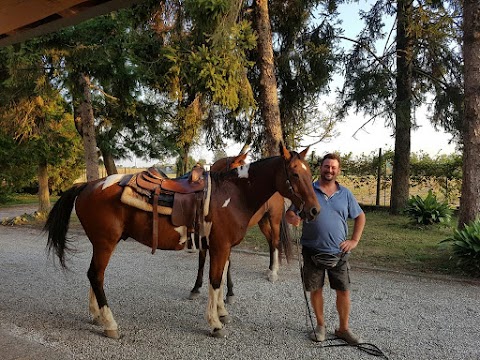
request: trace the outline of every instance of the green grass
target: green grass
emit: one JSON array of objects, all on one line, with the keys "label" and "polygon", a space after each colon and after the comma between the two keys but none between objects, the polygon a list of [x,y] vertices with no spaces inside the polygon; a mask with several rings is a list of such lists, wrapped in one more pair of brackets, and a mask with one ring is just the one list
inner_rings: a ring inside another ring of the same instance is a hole
[{"label": "green grass", "polygon": [[[362,238],[358,246],[352,253],[351,260],[352,264],[402,271],[457,275],[465,275],[455,265],[456,261],[450,258],[452,254],[451,250],[445,246],[439,246],[439,242],[453,233],[453,228],[439,225],[423,226],[411,225],[407,217],[399,215],[391,215],[382,209],[375,211],[366,211],[367,221]],[[241,248],[246,248],[259,251],[268,252],[268,245],[265,238],[257,226],[249,229],[245,238],[239,246]],[[352,232],[353,221],[349,221],[350,233]],[[291,234],[295,237],[299,235]]]},{"label": "green grass", "polygon": [[2,207],[5,207],[17,205],[35,204],[39,201],[37,195],[25,194],[14,194],[6,200],[6,202],[1,204]]},{"label": "green grass", "polygon": [[440,225],[420,226],[410,224],[408,217],[397,215],[391,215],[384,211],[367,211],[366,216],[367,220],[362,239],[352,255],[352,261],[372,266],[400,270],[447,274],[460,274],[455,265],[455,260],[450,259],[452,254],[450,248],[443,246],[439,246],[439,242],[452,234],[453,228]]},{"label": "green grass", "polygon": [[[10,206],[21,205],[38,204],[39,200],[38,195],[29,194],[23,193],[25,194],[14,194],[10,197],[8,199],[5,203],[0,203],[1,208],[2,207],[6,207]],[[51,196],[50,199],[52,203],[56,201],[58,198],[58,196]]]}]

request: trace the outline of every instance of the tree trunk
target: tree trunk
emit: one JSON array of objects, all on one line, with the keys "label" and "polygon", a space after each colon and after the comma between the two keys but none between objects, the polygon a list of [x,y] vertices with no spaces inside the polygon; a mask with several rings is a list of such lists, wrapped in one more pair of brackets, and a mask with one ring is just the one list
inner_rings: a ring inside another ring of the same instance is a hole
[{"label": "tree trunk", "polygon": [[259,102],[262,117],[264,121],[265,131],[265,156],[279,155],[279,145],[283,137],[282,132],[276,80],[272,40],[272,34],[269,16],[268,4],[268,0],[256,0],[255,23],[256,31],[258,36],[257,45],[258,56],[257,62],[260,72],[260,90]]},{"label": "tree trunk", "polygon": [[480,3],[476,0],[464,0],[464,7],[463,11],[464,21],[463,44],[464,70],[465,117],[462,128],[463,154],[463,176],[459,216],[459,226],[460,228],[476,219],[480,211],[480,100]]},{"label": "tree trunk", "polygon": [[39,202],[39,207],[38,212],[43,213],[49,213],[51,206],[50,200],[50,196],[48,184],[48,177],[47,162],[43,161],[39,163],[38,171],[38,175],[37,173],[39,188],[38,194]]},{"label": "tree trunk", "polygon": [[118,174],[118,171],[116,167],[115,160],[112,155],[112,154],[108,152],[102,151],[102,155],[104,163],[104,164],[108,177],[109,175]]},{"label": "tree trunk", "polygon": [[396,99],[396,107],[395,114],[396,118],[395,135],[395,149],[393,167],[391,195],[390,212],[394,214],[398,213],[406,206],[409,195],[410,158],[411,142],[411,113],[412,91],[412,41],[408,34],[407,29],[411,20],[412,5],[410,0],[398,0],[396,54],[397,52]]},{"label": "tree trunk", "polygon": [[98,161],[98,157],[96,140],[94,119],[90,87],[90,79],[88,75],[83,72],[79,77],[79,84],[82,91],[83,98],[79,108],[79,113],[81,120],[82,137],[84,145],[86,169],[87,181],[97,180],[99,178]]}]

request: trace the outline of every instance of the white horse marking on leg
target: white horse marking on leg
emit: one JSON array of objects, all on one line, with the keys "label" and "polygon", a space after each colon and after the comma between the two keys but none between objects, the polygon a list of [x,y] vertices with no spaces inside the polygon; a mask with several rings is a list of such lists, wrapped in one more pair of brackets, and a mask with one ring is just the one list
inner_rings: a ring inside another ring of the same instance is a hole
[{"label": "white horse marking on leg", "polygon": [[90,286],[89,295],[89,309],[90,313],[92,316],[92,320],[94,324],[100,324],[101,320],[100,318],[101,316],[100,311],[96,297],[92,288]]}]

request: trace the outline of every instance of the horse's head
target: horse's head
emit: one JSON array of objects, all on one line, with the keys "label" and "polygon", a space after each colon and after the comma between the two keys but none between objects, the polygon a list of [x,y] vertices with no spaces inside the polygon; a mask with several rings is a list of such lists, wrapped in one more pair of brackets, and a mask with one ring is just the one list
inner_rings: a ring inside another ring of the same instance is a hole
[{"label": "horse's head", "polygon": [[313,189],[312,182],[313,181],[309,165],[304,159],[308,151],[309,147],[299,153],[293,151],[291,152],[281,144],[280,147],[281,156],[283,159],[285,171],[282,175],[277,178],[279,182],[277,186],[281,195],[290,199],[296,207],[300,210],[299,215],[302,219],[312,220],[317,216],[320,210],[320,205]]},{"label": "horse's head", "polygon": [[218,160],[213,164],[211,165],[210,170],[210,171],[214,171],[223,172],[233,169],[246,164],[245,160],[248,154],[248,151],[247,153],[241,154],[235,157],[226,157]]}]

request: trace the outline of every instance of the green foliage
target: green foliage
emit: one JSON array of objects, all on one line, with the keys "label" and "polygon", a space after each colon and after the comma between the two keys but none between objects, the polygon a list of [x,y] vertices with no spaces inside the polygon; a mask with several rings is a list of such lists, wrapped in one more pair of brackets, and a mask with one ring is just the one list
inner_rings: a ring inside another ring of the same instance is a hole
[{"label": "green foliage", "polygon": [[10,200],[10,199],[13,194],[29,184],[35,177],[36,173],[35,158],[32,154],[31,149],[24,144],[18,144],[10,137],[0,132],[0,203],[5,203]]},{"label": "green foliage", "polygon": [[[406,58],[413,70],[409,82],[409,90],[413,93],[411,110],[430,102],[427,98],[430,94],[434,94],[433,102],[429,107],[430,119],[435,126],[442,126],[455,137],[458,137],[463,116],[463,90],[461,45],[461,29],[455,19],[459,17],[459,7],[449,6],[448,2],[428,1],[409,2],[403,1],[395,6],[385,6],[385,1],[373,1],[367,11],[361,11],[359,15],[365,24],[345,58],[346,75],[344,87],[341,93],[344,106],[339,114],[342,118],[351,109],[369,114],[371,122],[380,117],[387,120],[390,124],[394,124],[396,107],[397,85],[401,86],[396,80],[398,65],[398,47],[407,41]],[[405,25],[405,36],[391,36],[399,26],[397,12],[401,7],[401,3],[408,3],[409,9],[403,21]],[[393,22],[390,17],[397,18]],[[388,28],[392,23],[394,28]]]},{"label": "green foliage", "polygon": [[450,244],[453,250],[454,257],[457,258],[457,265],[469,273],[477,275],[480,275],[480,219],[477,218],[476,220],[469,224],[464,226],[463,229],[456,229],[452,235],[439,243],[446,243]]},{"label": "green foliage", "polygon": [[417,224],[426,225],[431,225],[437,223],[446,223],[450,222],[453,211],[449,206],[447,202],[439,202],[437,199],[435,194],[430,190],[425,198],[423,200],[419,195],[413,196],[408,200],[407,206],[404,212],[407,216]]}]

